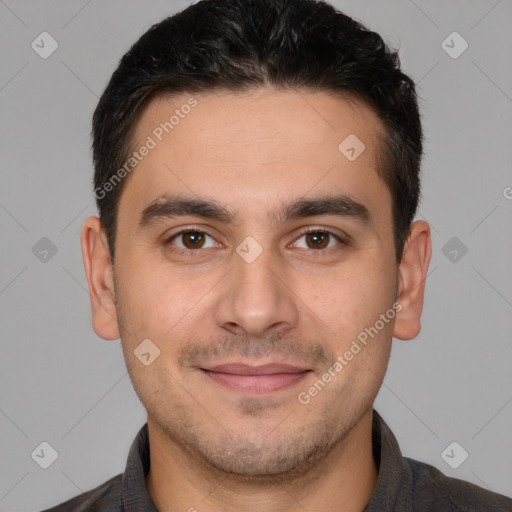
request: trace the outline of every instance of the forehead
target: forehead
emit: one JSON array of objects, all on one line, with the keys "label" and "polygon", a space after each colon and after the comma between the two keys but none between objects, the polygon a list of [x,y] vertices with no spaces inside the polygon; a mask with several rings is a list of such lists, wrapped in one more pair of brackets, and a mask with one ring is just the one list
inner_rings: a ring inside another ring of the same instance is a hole
[{"label": "forehead", "polygon": [[152,100],[143,111],[136,126],[132,147],[135,151],[150,142],[152,148],[136,166],[121,197],[121,202],[141,210],[158,196],[166,193],[185,192],[189,195],[214,197],[236,209],[246,207],[249,202],[263,206],[268,203],[273,195],[282,199],[289,195],[301,197],[311,193],[330,193],[335,186],[348,195],[381,195],[390,200],[385,187],[377,172],[382,124],[373,111],[357,99],[347,96],[334,96],[324,92],[307,92],[260,89],[244,93],[223,92],[163,96]]},{"label": "forehead", "polygon": [[[171,134],[177,143],[195,144],[196,156],[207,156],[210,161],[214,158],[229,157],[242,150],[246,153],[266,145],[265,151],[270,153],[272,145],[277,154],[282,152],[283,144],[303,144],[306,151],[313,148],[337,150],[340,135],[358,134],[371,145],[375,136],[383,131],[381,122],[374,113],[365,103],[347,94],[333,95],[322,91],[311,92],[266,88],[243,92],[223,91],[195,94],[182,93],[174,96],[161,96],[150,101],[143,111],[137,123],[135,131],[135,147],[151,134],[161,143]],[[207,151],[207,155],[201,155],[200,151]]]}]

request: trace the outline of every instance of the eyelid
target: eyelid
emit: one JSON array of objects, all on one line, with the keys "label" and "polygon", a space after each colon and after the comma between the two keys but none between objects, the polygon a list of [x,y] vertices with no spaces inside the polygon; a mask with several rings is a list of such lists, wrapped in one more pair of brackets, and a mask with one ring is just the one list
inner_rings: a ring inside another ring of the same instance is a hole
[{"label": "eyelid", "polygon": [[[210,227],[200,227],[193,225],[188,226],[183,226],[177,231],[169,235],[165,234],[163,236],[166,242],[177,236],[181,234],[192,232],[196,232],[205,234],[215,239],[217,235],[213,235],[211,231],[217,231]],[[171,231],[173,230],[168,230]]]},{"label": "eyelid", "polygon": [[309,226],[301,229],[298,236],[309,233],[314,232],[318,232],[327,233],[332,235],[340,239],[349,238],[346,234],[342,233],[342,234],[336,232],[333,228],[329,228],[320,226]]}]

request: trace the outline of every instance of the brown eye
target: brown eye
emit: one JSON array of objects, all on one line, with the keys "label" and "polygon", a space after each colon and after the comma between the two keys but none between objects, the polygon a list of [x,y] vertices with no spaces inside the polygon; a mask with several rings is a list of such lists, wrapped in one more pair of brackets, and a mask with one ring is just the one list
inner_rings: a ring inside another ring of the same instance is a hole
[{"label": "brown eye", "polygon": [[182,238],[184,246],[189,249],[195,249],[200,248],[203,246],[205,238],[204,233],[200,232],[188,232],[183,234],[182,233]]},{"label": "brown eye", "polygon": [[[328,249],[343,242],[340,237],[331,232],[317,229],[310,229],[302,233],[294,244],[295,247],[306,249],[315,249],[319,250],[324,249]],[[304,239],[304,242],[298,243],[300,239]]]},{"label": "brown eye", "polygon": [[322,249],[327,247],[328,245],[330,234],[323,232],[310,232],[305,235],[307,244],[310,248],[318,248]]},{"label": "brown eye", "polygon": [[[194,250],[215,247],[216,244],[213,238],[205,232],[198,230],[184,230],[177,233],[168,239],[166,243],[173,245],[177,248],[183,250]],[[210,245],[208,245],[207,237],[211,239]]]}]

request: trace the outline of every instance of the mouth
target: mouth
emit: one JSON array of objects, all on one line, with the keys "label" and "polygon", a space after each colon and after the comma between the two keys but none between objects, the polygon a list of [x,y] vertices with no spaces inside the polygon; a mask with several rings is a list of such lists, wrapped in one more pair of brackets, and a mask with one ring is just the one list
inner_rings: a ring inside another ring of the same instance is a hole
[{"label": "mouth", "polygon": [[212,366],[207,368],[200,368],[201,372],[220,385],[239,392],[251,394],[262,394],[269,393],[285,389],[295,384],[305,378],[311,371],[311,370],[294,366],[287,364],[269,364],[258,366],[253,366],[241,363],[232,363]]}]

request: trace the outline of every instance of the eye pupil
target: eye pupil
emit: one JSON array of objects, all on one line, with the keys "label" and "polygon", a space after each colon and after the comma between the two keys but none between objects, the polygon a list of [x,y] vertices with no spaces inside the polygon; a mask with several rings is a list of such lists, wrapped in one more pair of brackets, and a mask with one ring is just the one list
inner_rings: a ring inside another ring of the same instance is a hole
[{"label": "eye pupil", "polygon": [[[204,242],[204,233],[199,232],[195,231],[191,231],[193,232],[184,233],[183,235],[184,245],[188,248],[196,248],[201,247]],[[190,247],[189,245],[188,241],[189,243],[190,241]]]},{"label": "eye pupil", "polygon": [[328,233],[318,232],[311,232],[306,235],[306,239],[313,242],[313,247],[318,248],[325,248],[328,243],[327,244],[324,242],[328,241]]}]

